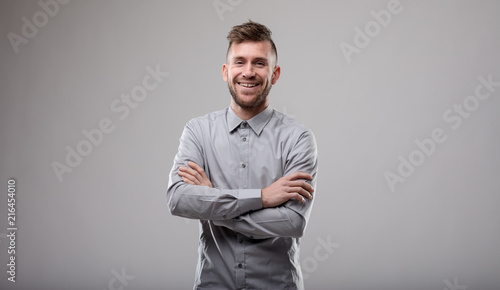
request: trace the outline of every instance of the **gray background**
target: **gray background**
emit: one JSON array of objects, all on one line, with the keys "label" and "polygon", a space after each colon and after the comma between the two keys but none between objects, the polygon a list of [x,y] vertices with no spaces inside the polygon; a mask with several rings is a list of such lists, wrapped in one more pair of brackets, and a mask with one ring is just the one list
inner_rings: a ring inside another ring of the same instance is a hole
[{"label": "gray background", "polygon": [[[442,115],[474,94],[479,75],[500,82],[500,1],[400,1],[399,14],[392,14],[390,23],[371,32],[370,43],[352,55],[349,63],[340,47],[342,42],[353,46],[357,27],[364,31],[366,24],[374,21],[373,11],[387,10],[390,1],[201,1],[73,1],[58,6],[59,11],[15,52],[7,35],[11,32],[22,37],[23,17],[33,23],[33,15],[43,10],[37,1],[0,1],[0,218],[0,289],[108,289],[110,282],[117,289],[192,289],[197,253],[197,222],[170,216],[164,199],[168,175],[183,127],[190,119],[228,106],[230,98],[221,71],[227,46],[226,35],[232,26],[251,19],[269,26],[277,44],[282,75],[270,94],[271,106],[299,120],[315,132],[321,158],[315,206],[300,248],[307,289],[500,289],[500,180],[499,129],[500,87],[495,87],[489,99],[481,101],[455,131]],[[51,165],[55,161],[65,165],[66,145],[75,148],[85,137],[81,131],[94,129],[107,117],[115,127],[71,173],[64,173],[60,182]],[[141,84],[149,66],[170,73],[123,121],[110,107],[114,100]],[[397,174],[399,158],[418,157],[416,140],[429,139],[435,128],[441,128],[448,137],[402,182],[396,183],[393,192],[383,174],[388,171]],[[7,282],[7,179],[17,180],[17,283]],[[112,273],[123,268],[130,279],[121,284]],[[219,14],[213,4],[225,3],[230,9]],[[329,251],[322,246],[328,240],[336,246]]]}]

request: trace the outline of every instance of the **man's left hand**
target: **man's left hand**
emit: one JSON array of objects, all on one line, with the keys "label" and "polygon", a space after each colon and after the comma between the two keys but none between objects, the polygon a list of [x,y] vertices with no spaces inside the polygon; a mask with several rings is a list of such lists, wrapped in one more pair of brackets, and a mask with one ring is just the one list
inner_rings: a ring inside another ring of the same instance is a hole
[{"label": "man's left hand", "polygon": [[194,162],[190,161],[188,163],[188,167],[183,166],[179,167],[178,175],[181,176],[182,180],[186,183],[193,185],[209,186],[209,187],[213,188],[211,181],[208,178],[206,174],[202,168]]}]

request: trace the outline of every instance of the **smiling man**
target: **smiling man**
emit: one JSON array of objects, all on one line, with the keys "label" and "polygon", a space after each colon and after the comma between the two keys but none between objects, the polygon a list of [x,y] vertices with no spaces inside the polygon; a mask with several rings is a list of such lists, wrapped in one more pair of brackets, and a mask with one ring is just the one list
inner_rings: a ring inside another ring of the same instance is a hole
[{"label": "smiling man", "polygon": [[304,233],[313,203],[312,195],[316,184],[317,164],[317,149],[313,133],[295,120],[269,107],[269,92],[280,76],[281,69],[277,64],[277,51],[269,29],[263,25],[250,21],[232,28],[228,35],[229,45],[222,70],[223,78],[227,83],[232,98],[229,108],[211,113],[188,122],[180,139],[180,145],[171,171],[167,192],[167,201],[171,214],[200,221],[199,254],[194,289],[304,289],[299,257],[300,238]]}]

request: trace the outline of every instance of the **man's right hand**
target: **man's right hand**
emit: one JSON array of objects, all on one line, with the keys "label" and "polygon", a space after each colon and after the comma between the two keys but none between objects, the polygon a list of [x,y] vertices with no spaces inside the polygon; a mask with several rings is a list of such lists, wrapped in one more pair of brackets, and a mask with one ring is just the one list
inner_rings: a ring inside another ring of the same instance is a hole
[{"label": "man's right hand", "polygon": [[301,202],[306,202],[305,198],[312,199],[312,193],[314,192],[314,188],[310,184],[303,180],[297,180],[300,179],[312,180],[312,175],[302,172],[296,172],[279,179],[267,188],[262,189],[261,193],[262,203],[264,208],[273,207],[277,206],[291,199],[297,200]]}]

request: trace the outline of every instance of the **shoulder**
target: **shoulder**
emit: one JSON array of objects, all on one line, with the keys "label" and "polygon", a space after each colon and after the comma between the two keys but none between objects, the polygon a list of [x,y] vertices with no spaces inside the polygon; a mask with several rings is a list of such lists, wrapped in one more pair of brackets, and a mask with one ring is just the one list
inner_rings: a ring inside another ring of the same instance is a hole
[{"label": "shoulder", "polygon": [[273,117],[275,124],[279,129],[287,132],[296,138],[300,139],[304,137],[309,137],[314,139],[314,135],[312,131],[303,124],[297,120],[285,114],[274,109],[273,112]]},{"label": "shoulder", "polygon": [[283,147],[284,153],[286,153],[286,160],[296,164],[300,163],[303,164],[310,164],[315,166],[318,152],[316,140],[313,132],[303,124],[297,120],[289,116],[278,111],[274,110],[273,118],[275,119],[276,133]]},{"label": "shoulder", "polygon": [[194,118],[187,122],[186,126],[189,128],[193,129],[197,128],[199,129],[203,129],[211,127],[216,124],[220,124],[223,125],[226,119],[227,108],[225,109],[224,109],[212,112],[205,115]]}]

